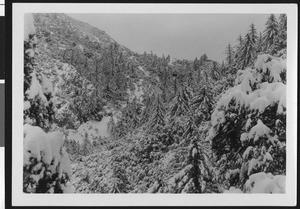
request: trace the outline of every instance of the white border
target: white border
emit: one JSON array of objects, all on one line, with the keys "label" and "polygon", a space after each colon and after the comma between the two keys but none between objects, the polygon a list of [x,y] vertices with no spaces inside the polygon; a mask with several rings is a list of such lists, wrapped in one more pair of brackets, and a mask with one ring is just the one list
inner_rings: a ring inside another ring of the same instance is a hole
[{"label": "white border", "polygon": [[[230,5],[220,4],[155,4],[36,4],[14,3],[13,8],[13,69],[12,73],[13,77],[13,86],[12,90],[13,108],[12,147],[13,145],[12,170],[12,205],[15,206],[46,206],[66,206],[70,205],[83,206],[182,206],[206,206],[210,205],[219,206],[228,205],[235,206],[240,205],[259,206],[280,206],[287,205],[292,206],[296,204],[296,158],[297,136],[296,132],[297,124],[297,43],[297,4],[246,4],[240,5],[228,4]],[[60,13],[264,13],[268,14],[273,13],[288,13],[288,79],[287,94],[287,125],[288,129],[287,134],[287,171],[286,194],[274,194],[270,195],[258,194],[167,194],[64,194],[60,195],[46,194],[24,194],[22,191],[22,172],[23,148],[22,144],[23,130],[23,110],[22,106],[23,102],[23,37],[24,26],[23,21],[24,13],[49,13],[53,12]]]},{"label": "white border", "polygon": [[[5,14],[4,15],[5,11],[5,6],[4,5],[0,5],[0,16],[4,16]],[[4,84],[5,82],[5,80],[4,79],[0,79],[0,84]],[[1,2],[0,0],[0,4],[3,4],[4,2],[4,0],[2,0]]]},{"label": "white border", "polygon": [[5,208],[5,194],[4,190],[5,186],[5,175],[4,171],[5,165],[4,166],[5,158],[5,149],[4,147],[0,147],[0,208]]},{"label": "white border", "polygon": [[5,16],[5,5],[0,5],[0,16]]},{"label": "white border", "polygon": [[[4,147],[0,147],[0,186],[0,208],[4,208],[4,200],[5,196],[4,189],[5,184],[4,177]],[[5,7],[4,5],[0,5],[0,16],[4,16]],[[4,79],[0,79],[0,84],[5,84],[5,80]],[[0,0],[0,4],[4,4],[4,0]]]}]

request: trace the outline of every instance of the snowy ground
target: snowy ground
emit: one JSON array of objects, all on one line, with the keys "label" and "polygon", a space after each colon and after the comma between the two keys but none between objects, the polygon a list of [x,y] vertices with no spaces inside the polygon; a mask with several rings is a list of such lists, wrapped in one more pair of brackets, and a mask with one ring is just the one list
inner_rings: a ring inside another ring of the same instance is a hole
[{"label": "snowy ground", "polygon": [[109,120],[110,122],[111,117],[103,117],[101,121],[100,122],[94,121],[89,121],[83,124],[76,130],[69,130],[68,132],[67,139],[69,140],[73,140],[77,141],[81,144],[83,141],[86,133],[88,134],[88,138],[91,140],[96,138],[103,137],[101,138],[109,137],[108,126]]}]

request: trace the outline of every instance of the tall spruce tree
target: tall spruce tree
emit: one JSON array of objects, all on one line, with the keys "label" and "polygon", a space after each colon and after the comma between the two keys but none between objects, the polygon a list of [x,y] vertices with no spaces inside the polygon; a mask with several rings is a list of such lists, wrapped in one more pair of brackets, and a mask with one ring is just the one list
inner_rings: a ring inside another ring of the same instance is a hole
[{"label": "tall spruce tree", "polygon": [[258,53],[263,52],[264,46],[263,37],[261,32],[260,32],[257,42],[256,46],[257,52]]},{"label": "tall spruce tree", "polygon": [[207,85],[203,85],[194,95],[191,101],[190,106],[191,110],[193,113],[196,121],[195,121],[198,125],[203,121],[205,121],[210,120],[210,116],[212,112],[213,108],[213,95],[211,89],[213,87]]},{"label": "tall spruce tree", "polygon": [[226,67],[230,69],[231,69],[233,65],[234,53],[233,47],[230,45],[230,42],[226,48],[225,52],[226,56],[225,60],[226,62]]},{"label": "tall spruce tree", "polygon": [[[237,43],[234,47],[234,51],[233,66],[234,69],[238,69],[239,67],[239,61],[238,63],[239,54],[243,45],[243,41],[244,41],[242,36],[241,33],[237,39]],[[236,72],[236,70],[232,70],[232,74],[235,74]]]},{"label": "tall spruce tree", "polygon": [[263,32],[263,37],[265,46],[265,50],[270,50],[270,51],[274,50],[275,46],[275,42],[276,38],[278,35],[278,23],[274,14],[271,14],[268,19],[265,25],[265,29]]},{"label": "tall spruce tree", "polygon": [[211,70],[210,71],[210,77],[214,80],[218,80],[220,78],[221,74],[219,67],[219,64],[215,61],[213,61]]},{"label": "tall spruce tree", "polygon": [[253,64],[254,60],[256,57],[257,52],[256,48],[256,44],[258,37],[254,24],[252,23],[248,32],[245,36],[243,43],[241,47],[237,52],[238,53],[237,62],[237,67],[242,70],[250,64]]},{"label": "tall spruce tree", "polygon": [[278,35],[275,41],[276,41],[276,50],[280,50],[286,48],[287,46],[287,15],[285,14],[280,14],[278,24]]},{"label": "tall spruce tree", "polygon": [[200,67],[201,66],[206,62],[208,58],[206,54],[202,54],[204,55],[200,56],[199,63]]},{"label": "tall spruce tree", "polygon": [[193,65],[193,69],[194,71],[198,71],[199,67],[199,62],[197,58],[197,56],[194,60]]},{"label": "tall spruce tree", "polygon": [[238,38],[237,37],[237,42],[238,42],[236,46],[235,44],[235,50],[236,54],[235,52],[236,55],[239,50],[240,52],[240,48],[243,46],[243,42],[244,40],[241,34],[240,34]]},{"label": "tall spruce tree", "polygon": [[170,117],[179,116],[185,115],[189,110],[190,106],[190,101],[192,97],[192,94],[190,90],[187,86],[183,86],[178,92],[176,96],[173,100],[171,104],[170,113]]},{"label": "tall spruce tree", "polygon": [[156,96],[156,101],[155,101],[153,106],[151,110],[151,114],[152,116],[149,121],[149,126],[151,130],[155,130],[159,132],[160,131],[162,130],[164,125],[165,125],[165,118],[164,120],[165,113],[164,104],[163,106],[162,100],[159,95]]}]

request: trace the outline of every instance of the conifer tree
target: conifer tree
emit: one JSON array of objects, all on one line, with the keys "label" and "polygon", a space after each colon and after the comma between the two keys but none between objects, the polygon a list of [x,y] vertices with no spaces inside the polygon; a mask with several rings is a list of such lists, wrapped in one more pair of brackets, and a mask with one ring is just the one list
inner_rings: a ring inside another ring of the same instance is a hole
[{"label": "conifer tree", "polygon": [[242,70],[250,64],[252,64],[255,58],[257,53],[256,48],[256,43],[258,38],[256,30],[254,25],[253,22],[250,26],[250,28],[243,41],[243,43],[241,47],[237,52],[238,55],[237,60],[237,67]]},{"label": "conifer tree", "polygon": [[93,146],[90,140],[87,132],[86,131],[84,138],[84,140],[81,146],[80,153],[81,155],[86,156],[90,155],[93,151]]},{"label": "conifer tree", "polygon": [[220,71],[221,69],[221,74],[224,76],[226,73],[226,69],[224,59],[221,64],[221,68]]},{"label": "conifer tree", "polygon": [[260,32],[257,42],[257,47],[256,45],[257,53],[263,52],[264,46],[263,37],[261,32]]},{"label": "conifer tree", "polygon": [[147,123],[151,114],[151,111],[150,111],[153,105],[154,99],[154,95],[152,94],[153,95],[148,95],[144,97],[143,102],[143,103],[145,107],[142,112],[141,121],[142,124]]},{"label": "conifer tree", "polygon": [[181,144],[185,143],[187,146],[191,141],[191,139],[195,137],[197,138],[199,136],[198,133],[197,126],[196,126],[194,117],[192,113],[189,113],[188,117],[187,126],[186,124],[185,130],[182,136],[182,141],[179,143]]},{"label": "conifer tree", "polygon": [[193,182],[192,193],[203,193],[203,191],[204,187],[202,186],[203,182],[203,176],[205,175],[201,169],[200,166],[205,162],[200,149],[199,151],[199,147],[200,148],[197,142],[197,137],[193,137],[190,148],[188,158],[188,162],[191,166],[190,175],[192,182]]},{"label": "conifer tree", "polygon": [[63,134],[57,131],[46,133],[39,127],[26,124],[24,126],[24,136],[23,168],[23,193],[72,193],[73,189],[71,185],[70,180],[72,173],[71,165],[68,154],[63,146]]},{"label": "conifer tree", "polygon": [[198,124],[198,125],[203,121],[205,121],[210,120],[210,116],[212,112],[213,108],[213,95],[211,91],[211,87],[206,86],[208,85],[203,85],[198,91],[197,90],[191,101],[190,107],[192,112],[194,113],[196,120],[196,124]]},{"label": "conifer tree", "polygon": [[206,187],[207,183],[211,182],[211,172],[207,164],[208,160],[206,156],[207,143],[201,142],[201,138],[200,134],[196,125],[192,114],[189,114],[187,124],[181,137],[180,145],[179,145],[178,149],[187,149],[188,153],[187,157],[182,166],[184,166],[182,170],[172,178],[173,183],[170,187],[172,193],[204,193],[208,191]]},{"label": "conifer tree", "polygon": [[169,63],[171,59],[169,54],[166,59]]},{"label": "conifer tree", "polygon": [[[237,43],[234,47],[234,52],[235,50],[234,56],[234,60],[233,58],[234,64],[234,68],[238,68],[239,64],[238,62],[239,54],[243,45],[243,41],[244,41],[242,36],[241,33],[237,39]],[[237,72],[233,72],[234,75]]]},{"label": "conifer tree", "polygon": [[236,46],[235,47],[235,51],[238,52],[243,45],[243,41],[244,41],[242,36],[241,33],[237,39],[238,42]]},{"label": "conifer tree", "polygon": [[168,92],[169,86],[169,76],[168,67],[166,66],[164,66],[163,69],[160,74],[161,74],[161,78],[162,84],[161,83],[162,95],[162,100],[165,104],[168,100],[168,94],[169,90]]},{"label": "conifer tree", "polygon": [[197,58],[197,56],[194,60],[193,65],[193,69],[194,71],[198,71],[199,69],[199,62]]},{"label": "conifer tree", "polygon": [[265,30],[263,32],[263,37],[265,46],[265,50],[273,50],[275,46],[275,44],[274,46],[276,38],[278,35],[278,23],[274,14],[271,14],[268,19],[265,25]]},{"label": "conifer tree", "polygon": [[187,86],[183,86],[178,92],[176,96],[173,100],[171,105],[172,105],[170,109],[170,116],[172,117],[177,116],[181,116],[185,114],[189,111],[190,106],[190,102],[192,95],[191,91],[190,90]]},{"label": "conifer tree", "polygon": [[201,66],[206,62],[208,58],[206,54],[202,54],[204,55],[200,56],[199,63],[200,67]]},{"label": "conifer tree", "polygon": [[275,41],[276,41],[276,50],[280,50],[286,48],[287,46],[287,15],[285,14],[280,14],[278,24],[278,35]]},{"label": "conifer tree", "polygon": [[211,71],[210,69],[210,76],[213,80],[217,80],[219,79],[221,74],[219,68],[218,63],[215,61],[214,60],[212,64],[213,64]]},{"label": "conifer tree", "polygon": [[162,129],[165,124],[165,120],[164,118],[165,114],[165,110],[163,104],[159,95],[157,95],[156,98],[156,100],[151,110],[151,115],[152,115],[149,121],[149,126],[151,130],[155,130],[158,131],[162,130]]},{"label": "conifer tree", "polygon": [[[282,103],[282,99],[285,99],[286,86],[284,83],[284,76],[280,76],[285,73],[286,67],[283,60],[285,56],[280,57],[280,58],[264,54],[259,56],[255,64],[255,68],[248,68],[238,74],[235,82],[235,86],[226,91],[218,102],[214,111],[211,116],[211,121],[212,127],[209,131],[209,135],[207,139],[212,141],[212,148],[219,173],[219,179],[226,183],[228,188],[231,186],[242,188],[249,176],[255,173],[262,172],[270,172],[275,175],[280,174],[285,174],[285,150],[286,136],[285,125],[281,126],[280,124],[285,124],[286,118],[286,112],[285,103]],[[262,71],[265,64],[271,66],[269,71]],[[275,68],[281,63],[279,69]],[[264,97],[269,98],[262,101]],[[264,64],[261,60],[266,60]],[[270,95],[274,96],[270,100]],[[273,70],[273,74],[269,72]],[[273,63],[273,66],[268,64]]]},{"label": "conifer tree", "polygon": [[134,97],[133,101],[132,101],[130,106],[132,114],[131,120],[130,125],[131,123],[131,128],[133,128],[133,129],[139,126],[140,122],[141,115],[142,111],[141,109],[141,105],[136,97]]},{"label": "conifer tree", "polygon": [[225,52],[226,56],[225,61],[226,59],[226,67],[230,69],[232,68],[233,64],[234,54],[233,47],[231,47],[230,42],[226,48]]},{"label": "conifer tree", "polygon": [[31,34],[28,39],[24,41],[24,117],[24,121],[32,125],[41,127],[45,130],[49,130],[51,125],[53,121],[54,113],[54,107],[52,99],[53,97],[52,84],[44,74],[40,73],[35,69],[35,65],[34,56],[36,44],[37,39],[35,34]]}]

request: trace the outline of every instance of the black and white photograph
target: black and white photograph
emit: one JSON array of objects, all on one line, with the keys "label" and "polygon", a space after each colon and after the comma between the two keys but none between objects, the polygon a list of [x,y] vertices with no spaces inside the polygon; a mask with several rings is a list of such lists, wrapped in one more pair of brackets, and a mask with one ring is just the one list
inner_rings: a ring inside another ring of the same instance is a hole
[{"label": "black and white photograph", "polygon": [[[85,10],[78,5],[72,5],[71,9],[45,9],[47,4],[42,4],[34,11],[29,3],[17,19],[21,27],[13,26],[13,31],[17,29],[18,40],[13,49],[17,49],[18,57],[13,56],[13,84],[20,98],[13,100],[16,121],[17,133],[13,133],[13,156],[22,161],[19,169],[14,169],[21,185],[12,189],[23,195],[37,198],[36,193],[48,194],[49,199],[53,193],[73,195],[74,201],[80,194],[97,195],[92,197],[101,199],[103,194],[116,195],[122,194],[159,196],[169,194],[173,198],[192,197],[199,206],[198,196],[207,195],[214,205],[216,196],[240,195],[246,198],[252,194],[267,195],[267,199],[276,197],[293,198],[295,183],[295,147],[297,139],[293,122],[296,98],[289,103],[296,91],[292,92],[296,77],[296,49],[287,37],[297,39],[288,29],[296,22],[296,15],[290,7],[279,7],[256,13],[240,10],[238,5],[233,12],[222,9],[205,13],[198,4],[199,13],[190,4],[186,7],[177,6],[173,11],[162,5],[152,5],[148,12],[146,6],[138,5],[134,12],[125,12],[127,5],[121,5],[113,12],[99,12],[95,9]],[[137,7],[142,7],[146,12],[140,12]],[[256,5],[259,11],[266,9]],[[18,154],[14,151],[18,143]],[[14,80],[18,73],[18,81]],[[171,194],[181,194],[175,197]]]}]

